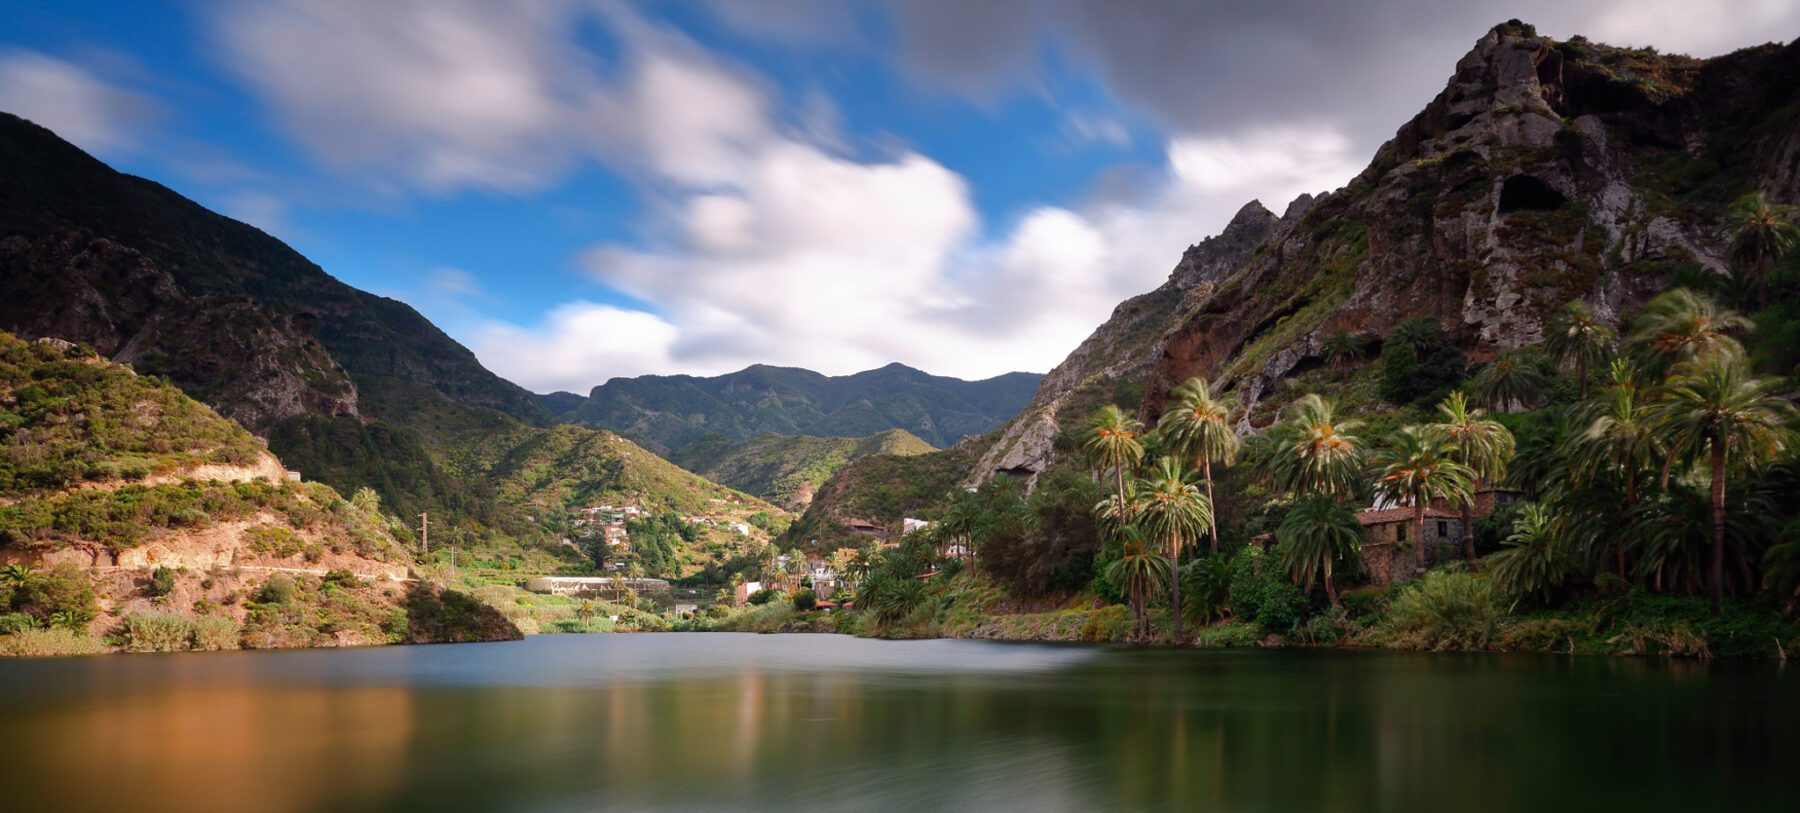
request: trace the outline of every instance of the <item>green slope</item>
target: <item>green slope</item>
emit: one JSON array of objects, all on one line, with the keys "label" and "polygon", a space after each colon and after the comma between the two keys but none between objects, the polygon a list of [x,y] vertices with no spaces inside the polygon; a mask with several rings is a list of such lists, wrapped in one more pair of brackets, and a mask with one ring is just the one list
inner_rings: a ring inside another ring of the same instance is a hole
[{"label": "green slope", "polygon": [[861,438],[764,435],[743,442],[716,434],[677,450],[669,456],[677,464],[700,475],[786,507],[801,508],[811,501],[813,493],[850,461],[877,454],[904,456],[934,452],[935,447],[904,430],[894,429]]}]

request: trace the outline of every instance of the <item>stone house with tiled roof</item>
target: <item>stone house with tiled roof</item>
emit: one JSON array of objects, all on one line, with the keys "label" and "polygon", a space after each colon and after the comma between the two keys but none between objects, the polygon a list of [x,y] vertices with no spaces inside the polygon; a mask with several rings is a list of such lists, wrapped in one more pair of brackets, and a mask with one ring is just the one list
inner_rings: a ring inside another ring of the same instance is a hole
[{"label": "stone house with tiled roof", "polygon": [[[1360,512],[1356,517],[1366,532],[1360,555],[1370,583],[1379,586],[1409,579],[1415,575],[1416,553],[1413,540],[1409,538],[1412,533],[1413,508],[1403,507],[1373,508]],[[1458,513],[1429,506],[1426,510],[1423,532],[1426,549],[1425,563],[1427,567],[1455,556],[1462,536],[1462,524]]]}]

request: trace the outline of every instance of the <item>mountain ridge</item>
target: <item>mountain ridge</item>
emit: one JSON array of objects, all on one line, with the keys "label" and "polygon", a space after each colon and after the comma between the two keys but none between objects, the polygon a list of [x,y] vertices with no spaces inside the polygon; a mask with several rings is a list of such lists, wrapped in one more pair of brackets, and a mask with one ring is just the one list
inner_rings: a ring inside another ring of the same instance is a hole
[{"label": "mountain ridge", "polygon": [[991,429],[1022,407],[1041,376],[1015,372],[974,381],[937,376],[897,362],[845,376],[830,376],[803,368],[757,364],[719,376],[651,375],[610,379],[577,403],[568,392],[538,396],[541,403],[575,404],[558,415],[564,421],[615,430],[661,451],[674,450],[715,434],[744,442],[767,433],[821,437],[863,437],[890,429],[903,429],[934,445],[944,446]]}]

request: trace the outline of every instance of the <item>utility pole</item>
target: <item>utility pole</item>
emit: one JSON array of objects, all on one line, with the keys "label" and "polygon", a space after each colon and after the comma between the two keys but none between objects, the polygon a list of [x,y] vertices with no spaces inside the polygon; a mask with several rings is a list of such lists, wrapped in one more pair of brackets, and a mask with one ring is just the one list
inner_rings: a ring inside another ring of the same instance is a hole
[{"label": "utility pole", "polygon": [[428,553],[429,549],[428,535],[429,529],[428,512],[423,512],[420,514],[421,524],[421,531],[422,551]]}]

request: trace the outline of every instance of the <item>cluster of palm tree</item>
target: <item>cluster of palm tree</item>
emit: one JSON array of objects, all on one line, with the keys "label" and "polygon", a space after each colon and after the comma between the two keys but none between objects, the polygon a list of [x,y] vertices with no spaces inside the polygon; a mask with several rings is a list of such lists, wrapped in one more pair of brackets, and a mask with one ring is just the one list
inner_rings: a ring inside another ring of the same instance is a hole
[{"label": "cluster of palm tree", "polygon": [[[1623,342],[1615,346],[1614,333],[1603,324],[1584,329],[1577,322],[1586,309],[1566,308],[1547,348],[1566,363],[1606,364],[1606,383],[1557,417],[1552,463],[1538,467],[1532,486],[1545,508],[1521,519],[1500,558],[1504,576],[1523,593],[1540,593],[1585,571],[1610,572],[1620,585],[1636,582],[1654,590],[1705,585],[1716,613],[1727,588],[1725,569],[1728,548],[1736,548],[1744,590],[1754,590],[1755,531],[1749,509],[1754,492],[1734,501],[1727,484],[1743,482],[1793,450],[1792,405],[1775,394],[1776,381],[1755,376],[1735,335],[1752,327],[1748,319],[1688,289],[1674,289],[1652,300],[1636,318]],[[1700,546],[1710,548],[1704,566],[1697,559]],[[1704,499],[1696,493],[1700,482],[1707,484]],[[1733,508],[1741,521],[1734,532]]]},{"label": "cluster of palm tree", "polygon": [[[1234,425],[1239,408],[1235,399],[1215,395],[1204,381],[1192,378],[1173,391],[1169,405],[1153,433],[1114,405],[1102,406],[1089,422],[1082,448],[1097,475],[1113,484],[1113,494],[1095,506],[1095,515],[1120,544],[1120,558],[1110,566],[1109,577],[1125,589],[1133,608],[1140,635],[1147,634],[1147,604],[1152,597],[1167,589],[1172,605],[1172,639],[1181,639],[1182,613],[1179,561],[1186,548],[1206,537],[1211,553],[1218,553],[1219,540],[1214,508],[1214,466],[1228,467],[1234,463],[1241,444]],[[1163,451],[1144,467],[1147,447]]]}]

